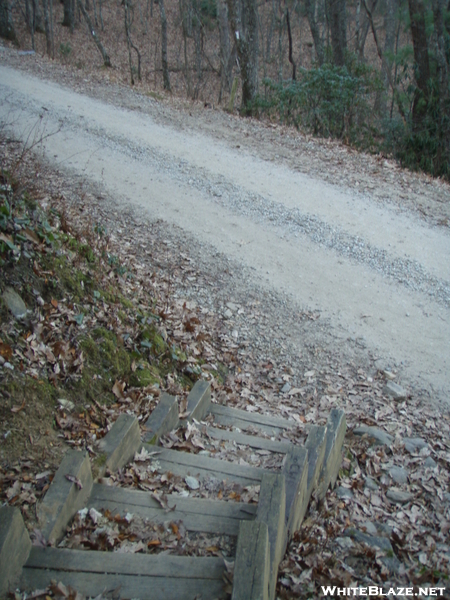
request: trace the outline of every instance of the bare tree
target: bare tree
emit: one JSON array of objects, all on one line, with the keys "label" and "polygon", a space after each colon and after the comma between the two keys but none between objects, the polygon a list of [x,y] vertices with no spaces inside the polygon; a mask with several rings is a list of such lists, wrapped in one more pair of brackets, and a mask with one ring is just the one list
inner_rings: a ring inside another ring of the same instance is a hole
[{"label": "bare tree", "polygon": [[306,13],[312,37],[313,37],[314,46],[318,61],[319,65],[322,65],[324,61],[324,50],[323,41],[320,34],[319,25],[317,21],[316,14],[316,0],[305,0],[305,5]]},{"label": "bare tree", "polygon": [[74,25],[74,12],[75,4],[74,0],[63,0],[63,17],[62,26],[71,28],[70,29],[73,33]]},{"label": "bare tree", "polygon": [[10,8],[8,0],[0,0],[0,37],[4,38],[17,43],[17,39],[15,31]]},{"label": "bare tree", "polygon": [[256,97],[258,90],[258,62],[259,50],[258,27],[258,14],[256,0],[228,0],[228,5],[232,29],[234,30],[238,57],[242,83],[242,98],[241,113],[248,115],[252,114],[254,110],[253,103]]},{"label": "bare tree", "polygon": [[159,0],[160,13],[161,21],[161,45],[162,43],[161,51],[162,61],[163,81],[164,89],[170,91],[171,90],[168,65],[167,48],[167,20],[164,5],[164,0]]},{"label": "bare tree", "polygon": [[48,56],[52,56],[52,32],[51,19],[49,10],[49,0],[42,0],[43,5],[44,21],[45,34],[46,38],[47,52]]},{"label": "bare tree", "polygon": [[217,9],[219,30],[220,42],[221,81],[221,85],[219,97],[219,102],[221,101],[222,93],[224,89],[230,94],[232,83],[232,73],[235,50],[235,45],[232,52],[230,38],[228,12],[228,7],[224,0],[217,0]]},{"label": "bare tree", "polygon": [[327,0],[328,15],[331,35],[331,39],[333,55],[333,61],[336,66],[343,66],[345,62],[347,47],[347,30],[346,7],[345,0]]},{"label": "bare tree", "polygon": [[426,14],[423,0],[408,0],[409,11],[413,44],[415,65],[415,77],[417,85],[417,91],[414,98],[413,107],[413,131],[418,132],[421,128],[421,122],[427,111],[428,97],[428,84],[430,77],[430,68],[425,18]]},{"label": "bare tree", "polygon": [[131,19],[130,0],[123,0],[125,29],[127,44],[129,59],[130,75],[131,81],[131,85],[134,85],[134,69],[132,59],[131,51],[132,49],[136,52],[138,61],[138,68],[137,70],[138,80],[141,81],[141,55],[139,50],[133,43],[131,36]]},{"label": "bare tree", "polygon": [[111,67],[110,59],[108,55],[99,38],[96,33],[90,18],[86,10],[81,1],[82,0],[77,0],[77,5],[83,16],[87,24],[90,33],[98,49],[102,56],[104,65],[106,67]]}]

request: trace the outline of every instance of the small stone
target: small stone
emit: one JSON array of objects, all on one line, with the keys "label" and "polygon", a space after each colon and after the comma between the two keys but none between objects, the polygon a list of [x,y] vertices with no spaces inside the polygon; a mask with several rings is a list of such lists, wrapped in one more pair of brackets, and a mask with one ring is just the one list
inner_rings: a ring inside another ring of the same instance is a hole
[{"label": "small stone", "polygon": [[378,483],[377,485],[376,481],[369,477],[366,477],[365,482],[365,487],[372,491],[377,491],[379,488]]},{"label": "small stone", "polygon": [[339,498],[344,499],[348,499],[353,498],[353,492],[351,489],[342,487],[338,487],[337,489],[336,487],[336,494]]},{"label": "small stone", "polygon": [[437,464],[432,457],[428,457],[425,461],[424,463],[424,467],[433,469],[437,467]]},{"label": "small stone", "polygon": [[232,312],[236,312],[238,310],[238,306],[235,304],[231,302],[227,302],[226,305]]},{"label": "small stone", "polygon": [[376,445],[386,445],[390,446],[395,439],[384,431],[375,427],[364,426],[360,426],[353,430],[354,435],[358,435],[361,436],[366,434],[370,437],[374,439]]},{"label": "small stone", "polygon": [[72,401],[65,399],[59,399],[58,401],[61,407],[66,410],[70,412],[74,410],[75,409],[75,405]]},{"label": "small stone", "polygon": [[412,500],[414,496],[412,493],[402,491],[394,489],[387,490],[386,497],[394,503],[402,504],[406,503]]},{"label": "small stone", "polygon": [[396,375],[390,371],[389,370],[385,370],[384,369],[383,374],[386,379],[391,381],[395,379],[396,377]]},{"label": "small stone", "polygon": [[3,365],[3,367],[7,368],[11,370],[14,370],[14,366],[10,363],[9,362],[5,362]]},{"label": "small stone", "polygon": [[401,467],[395,466],[394,466],[389,470],[389,474],[395,483],[399,485],[407,483],[408,479],[408,471]]},{"label": "small stone", "polygon": [[384,556],[380,556],[380,559],[391,572],[398,572],[402,565],[395,555],[390,541],[386,537],[371,535],[352,528],[344,530],[344,535],[348,536],[357,541],[365,544],[373,548],[379,549],[386,554]]},{"label": "small stone", "polygon": [[367,534],[372,535],[376,535],[377,533],[377,529],[375,525],[371,522],[369,521],[367,521],[362,524],[362,528],[364,528],[365,529]]},{"label": "small stone", "polygon": [[8,308],[16,319],[20,319],[26,316],[27,312],[27,308],[24,302],[20,296],[11,288],[7,287],[3,293],[3,299]]},{"label": "small stone", "polygon": [[385,385],[383,389],[383,393],[387,395],[392,397],[395,401],[401,401],[406,400],[408,395],[405,389],[399,385],[391,381]]},{"label": "small stone", "polygon": [[335,542],[343,549],[351,549],[354,545],[354,543],[350,537],[337,537],[336,539],[335,537]]},{"label": "small stone", "polygon": [[290,383],[288,382],[287,381],[283,387],[282,386],[281,392],[284,393],[288,393],[290,391],[291,387]]},{"label": "small stone", "polygon": [[406,450],[411,454],[413,454],[425,448],[428,448],[428,444],[421,438],[404,438],[404,444],[405,450]]},{"label": "small stone", "polygon": [[200,485],[198,480],[195,478],[191,476],[186,476],[185,479],[185,481],[188,487],[193,490],[199,489]]},{"label": "small stone", "polygon": [[224,314],[224,316],[226,319],[230,319],[233,315],[232,311],[229,309],[227,309]]}]

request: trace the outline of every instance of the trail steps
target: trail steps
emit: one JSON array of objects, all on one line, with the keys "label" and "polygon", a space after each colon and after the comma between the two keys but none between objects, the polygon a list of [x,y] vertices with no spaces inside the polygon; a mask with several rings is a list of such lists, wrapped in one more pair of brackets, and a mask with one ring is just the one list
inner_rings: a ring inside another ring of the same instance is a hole
[{"label": "trail steps", "polygon": [[[181,425],[177,399],[164,393],[146,424],[143,441],[137,419],[123,413],[100,444],[104,467],[112,472],[125,466],[143,446],[156,454],[161,473],[169,472],[184,477],[189,474],[201,481],[210,476],[222,481],[261,486],[258,504],[168,495],[171,520],[181,520],[187,531],[237,536],[231,600],[269,600],[275,597],[278,567],[290,538],[300,527],[313,491],[317,497],[322,498],[330,485],[334,485],[341,462],[341,451],[346,427],[344,411],[332,409],[326,426],[311,426],[304,447],[263,437],[264,433],[273,437],[294,427],[293,421],[212,404],[209,383],[198,381],[189,395],[186,421],[200,421],[210,414],[206,431],[213,438],[286,455],[281,470],[272,471],[157,446],[160,437]],[[0,508],[0,594],[18,585],[23,590],[43,589],[53,580],[60,581],[91,597],[134,598],[157,600],[210,600],[229,597],[231,587],[224,584],[225,562],[221,557],[193,557],[162,554],[129,554],[61,548],[57,547],[75,513],[82,508],[108,509],[114,514],[131,513],[158,523],[167,521],[167,511],[148,492],[104,485],[94,481],[88,454],[71,450],[64,458],[38,511],[41,530],[51,546],[44,547],[32,546],[19,510],[11,507]],[[234,430],[222,429],[231,425]]]}]

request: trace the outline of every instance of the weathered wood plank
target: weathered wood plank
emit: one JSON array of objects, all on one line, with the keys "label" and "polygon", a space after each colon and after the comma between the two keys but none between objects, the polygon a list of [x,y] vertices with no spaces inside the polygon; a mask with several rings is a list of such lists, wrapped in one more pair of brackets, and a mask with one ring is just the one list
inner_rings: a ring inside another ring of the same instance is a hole
[{"label": "weathered wood plank", "polygon": [[208,412],[211,404],[211,392],[210,383],[199,379],[195,384],[188,397],[186,410],[189,414],[187,419],[190,423],[194,420],[201,421]]},{"label": "weathered wood plank", "polygon": [[174,474],[185,477],[188,474],[202,478],[214,477],[218,479],[232,481],[246,485],[258,485],[265,471],[256,467],[241,465],[197,454],[191,454],[161,447],[161,451],[154,457],[160,465],[159,472],[165,472],[169,471]]},{"label": "weathered wood plank", "polygon": [[37,589],[45,589],[54,580],[72,587],[87,597],[94,597],[98,596],[119,599],[139,598],[141,600],[191,600],[195,598],[210,599],[221,599],[229,597],[224,590],[224,583],[222,579],[184,579],[171,576],[166,577],[152,576],[141,576],[94,573],[69,572],[53,570],[30,569],[26,568],[23,573],[21,583],[21,588],[31,591]]},{"label": "weathered wood plank", "polygon": [[240,503],[175,496],[168,496],[168,506],[174,510],[166,511],[148,492],[130,490],[95,484],[87,505],[89,508],[108,509],[114,514],[122,514],[131,513],[158,523],[181,520],[188,531],[233,535],[237,535],[240,521],[254,518],[256,513],[256,505],[251,505]]},{"label": "weathered wood plank", "polygon": [[142,445],[138,420],[131,415],[125,414],[121,414],[115,422],[113,426],[106,436],[99,441],[99,452],[106,457],[103,470],[109,469],[112,472],[122,467],[132,459],[135,453]]},{"label": "weathered wood plank", "polygon": [[8,592],[13,590],[21,574],[23,565],[25,564],[31,549],[31,542],[20,511],[18,508],[7,506],[0,507],[0,595],[2,596]]},{"label": "weathered wood plank", "polygon": [[277,580],[278,567],[285,550],[287,538],[287,534],[285,522],[286,497],[285,488],[285,477],[281,474],[269,473],[264,475],[261,484],[257,514],[257,520],[266,523],[268,527],[268,531],[270,551],[270,568],[269,591],[269,598],[274,598]]},{"label": "weathered wood plank", "polygon": [[269,600],[270,555],[268,529],[267,524],[259,521],[246,521],[241,523],[238,540],[235,562],[233,585],[232,600]]},{"label": "weathered wood plank", "polygon": [[177,399],[163,392],[157,405],[151,414],[145,425],[146,432],[144,436],[144,441],[150,444],[157,444],[161,436],[166,434],[179,426],[179,409]]},{"label": "weathered wood plank", "polygon": [[309,431],[308,437],[305,443],[305,447],[308,452],[308,473],[307,490],[308,502],[313,491],[316,486],[323,466],[326,447],[326,427],[312,425]]},{"label": "weathered wood plank", "polygon": [[342,448],[346,430],[346,420],[344,411],[336,409],[332,409],[327,422],[326,447],[323,467],[320,475],[317,496],[322,499],[325,495],[329,486],[334,486],[342,460]]},{"label": "weathered wood plank", "polygon": [[32,547],[26,566],[30,569],[48,569],[89,573],[114,573],[126,575],[134,575],[158,577],[169,577],[187,579],[221,579],[224,568],[223,559],[214,557],[202,557],[174,556],[166,554],[124,554],[116,552],[89,551],[47,547]]},{"label": "weathered wood plank", "polygon": [[289,538],[299,528],[307,507],[309,499],[307,495],[308,465],[308,454],[306,449],[297,447],[293,447],[287,455],[283,471],[286,483],[286,525]]},{"label": "weathered wood plank", "polygon": [[292,444],[285,442],[276,441],[251,435],[247,435],[236,431],[231,431],[208,426],[205,431],[208,436],[214,439],[229,441],[233,441],[238,444],[247,445],[253,448],[258,449],[267,450],[276,453],[282,453],[286,454],[289,450]]},{"label": "weathered wood plank", "polygon": [[[37,510],[40,527],[45,538],[52,544],[57,543],[62,537],[68,524],[76,512],[84,506],[91,492],[93,482],[89,458],[86,453],[69,450],[65,456],[42,502]],[[75,482],[66,478],[68,476],[75,479]]]},{"label": "weathered wood plank", "polygon": [[282,418],[258,414],[260,413],[252,413],[245,411],[215,404],[211,404],[210,412],[214,415],[215,422],[224,426],[233,426],[242,429],[253,427],[273,436],[292,428],[295,424],[292,422]]}]

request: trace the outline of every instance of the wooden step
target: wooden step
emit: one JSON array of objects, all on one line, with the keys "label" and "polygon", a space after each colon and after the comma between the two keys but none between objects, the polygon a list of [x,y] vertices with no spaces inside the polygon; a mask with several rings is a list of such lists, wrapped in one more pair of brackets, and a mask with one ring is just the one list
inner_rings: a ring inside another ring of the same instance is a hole
[{"label": "wooden step", "polygon": [[238,483],[242,485],[259,485],[262,477],[264,473],[264,469],[246,465],[238,465],[234,463],[221,460],[198,454],[192,454],[185,452],[165,448],[161,448],[153,458],[160,464],[159,472],[163,473],[170,472],[179,476],[183,476],[190,475],[205,480],[212,478],[218,479],[222,481]]},{"label": "wooden step", "polygon": [[254,412],[249,412],[238,409],[223,406],[215,404],[211,404],[210,411],[214,418],[214,422],[222,426],[231,426],[243,430],[251,428],[258,430],[272,436],[276,436],[285,431],[293,428],[297,425],[295,423],[282,418],[265,415]]},{"label": "wooden step", "polygon": [[237,537],[240,521],[254,519],[257,511],[257,505],[251,504],[194,498],[171,495],[167,496],[167,505],[171,508],[170,512],[147,492],[115,487],[106,486],[101,484],[94,484],[87,506],[96,510],[107,509],[114,514],[119,514],[123,516],[127,513],[132,513],[156,523],[181,520],[188,531],[233,535]]},{"label": "wooden step", "polygon": [[[241,465],[211,457],[155,446],[162,436],[181,423],[177,400],[165,394],[145,425],[144,440],[161,473],[171,472],[184,478],[188,475],[207,481],[212,478],[225,482],[260,486],[258,505],[170,495],[164,498],[168,508],[164,508],[149,492],[109,486],[93,482],[89,456],[73,450],[68,452],[39,508],[40,529],[55,546],[76,512],[82,508],[108,509],[113,514],[135,514],[156,524],[181,520],[186,530],[197,533],[237,536],[234,577],[232,595],[233,600],[274,600],[278,568],[289,539],[300,526],[312,494],[321,498],[336,479],[341,459],[341,450],[345,432],[345,417],[342,411],[332,409],[326,427],[310,425],[304,447],[255,435],[255,431],[274,437],[296,428],[298,424],[284,419],[211,404],[209,385],[198,381],[188,398],[188,409],[183,421],[202,421],[209,410],[216,425],[201,426],[211,439],[230,441],[242,446],[285,455],[281,469],[272,471],[247,465]],[[52,580],[61,581],[90,596],[109,593],[117,598],[146,598],[170,600],[201,598],[207,600],[228,597],[231,588],[224,587],[225,563],[221,558],[178,556],[166,554],[130,554],[49,547],[30,549],[30,542],[20,512],[0,507],[0,558],[9,555],[16,557],[6,584],[12,589],[18,575],[22,589],[45,588]],[[132,415],[122,415],[101,443],[101,464],[112,470],[123,467],[142,446],[137,420]],[[219,429],[224,426],[232,426],[233,430]]]},{"label": "wooden step", "polygon": [[157,555],[123,554],[116,552],[105,552],[33,547],[22,572],[20,587],[30,590],[46,588],[53,580],[72,586],[78,591],[92,597],[115,592],[117,598],[138,598],[142,600],[192,600],[197,597],[206,598],[226,598],[223,579],[224,563],[222,558],[208,557],[185,557],[162,554]]}]

